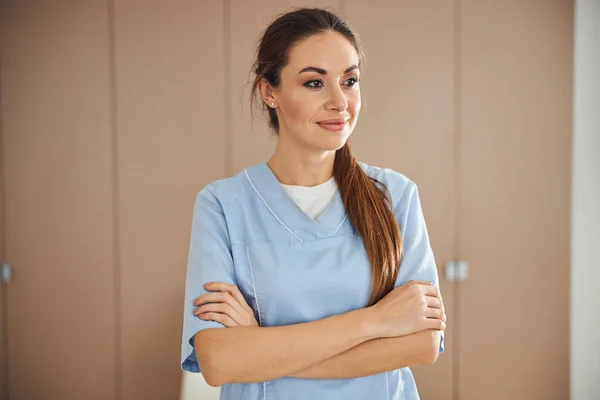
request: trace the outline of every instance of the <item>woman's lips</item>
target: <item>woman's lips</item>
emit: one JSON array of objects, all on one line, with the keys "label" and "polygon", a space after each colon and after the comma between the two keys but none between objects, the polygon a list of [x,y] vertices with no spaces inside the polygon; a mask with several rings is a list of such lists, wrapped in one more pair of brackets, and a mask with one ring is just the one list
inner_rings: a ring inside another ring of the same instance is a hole
[{"label": "woman's lips", "polygon": [[323,128],[332,131],[341,131],[345,128],[346,124],[346,121],[342,119],[338,119],[336,120],[327,120],[318,122],[317,124]]}]

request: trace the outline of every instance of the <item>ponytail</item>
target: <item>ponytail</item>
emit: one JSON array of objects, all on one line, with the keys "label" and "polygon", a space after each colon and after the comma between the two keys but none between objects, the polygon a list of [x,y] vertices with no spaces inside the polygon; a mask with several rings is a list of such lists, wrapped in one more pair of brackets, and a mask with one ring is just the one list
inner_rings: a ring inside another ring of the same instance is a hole
[{"label": "ponytail", "polygon": [[365,173],[354,157],[347,142],[343,147],[337,151],[334,163],[334,176],[340,190],[346,210],[351,222],[363,241],[370,261],[372,282],[371,289],[371,295],[368,305],[372,305],[376,303],[394,288],[395,282],[398,275],[402,246],[400,230],[392,210],[391,197],[378,186],[379,182]]}]

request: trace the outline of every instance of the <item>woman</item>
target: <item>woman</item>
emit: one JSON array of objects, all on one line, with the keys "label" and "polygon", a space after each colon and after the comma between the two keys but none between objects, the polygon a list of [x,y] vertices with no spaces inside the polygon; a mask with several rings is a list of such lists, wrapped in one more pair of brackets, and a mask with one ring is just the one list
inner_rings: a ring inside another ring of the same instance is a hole
[{"label": "woman", "polygon": [[195,205],[186,286],[182,351],[182,369],[202,373],[210,386],[222,386],[221,399],[418,399],[418,393],[408,365],[433,363],[442,350],[446,316],[438,287],[438,278],[415,183],[399,173],[356,162],[346,141],[355,127],[361,105],[359,83],[362,54],[356,34],[338,16],[321,9],[301,9],[280,16],[268,27],[261,38],[254,68],[255,78],[252,94],[259,94],[278,140],[275,152],[268,161],[248,168],[230,178],[214,182],[199,192]]}]

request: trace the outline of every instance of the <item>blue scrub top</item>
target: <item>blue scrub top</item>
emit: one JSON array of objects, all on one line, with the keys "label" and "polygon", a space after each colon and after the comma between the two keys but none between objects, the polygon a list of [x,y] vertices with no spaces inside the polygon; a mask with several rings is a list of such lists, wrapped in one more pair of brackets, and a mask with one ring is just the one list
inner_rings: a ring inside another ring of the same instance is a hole
[{"label": "blue scrub top", "polygon": [[[347,216],[339,190],[318,220],[313,220],[301,210],[285,192],[267,164],[263,162],[248,168],[233,177],[213,182],[200,191],[195,202],[186,283],[181,363],[183,370],[200,373],[193,345],[193,337],[199,331],[209,328],[225,328],[221,323],[201,320],[193,314],[195,298],[206,293],[203,284],[218,281],[237,285],[254,313],[260,326],[280,326],[312,321],[366,307],[370,296],[371,284],[371,267],[363,243]],[[221,388],[221,400],[307,399],[379,400],[402,399],[412,400],[420,398],[409,367],[387,372],[358,378],[337,380],[320,380],[285,377],[266,382],[225,384]],[[392,170],[360,164],[366,173],[386,185],[391,194],[393,207],[403,238],[403,253],[396,287],[412,280],[432,281],[439,288],[438,274],[423,215],[416,185],[405,176]],[[443,352],[443,333],[439,352]]]}]

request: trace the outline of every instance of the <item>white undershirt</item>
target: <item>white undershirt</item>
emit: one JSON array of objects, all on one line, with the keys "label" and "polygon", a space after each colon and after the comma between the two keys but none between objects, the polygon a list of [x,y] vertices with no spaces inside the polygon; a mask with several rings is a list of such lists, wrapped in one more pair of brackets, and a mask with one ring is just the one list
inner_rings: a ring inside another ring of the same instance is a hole
[{"label": "white undershirt", "polygon": [[311,219],[316,220],[326,208],[330,202],[338,188],[334,177],[324,183],[313,187],[287,185],[281,184],[284,190],[300,209],[302,209]]}]

